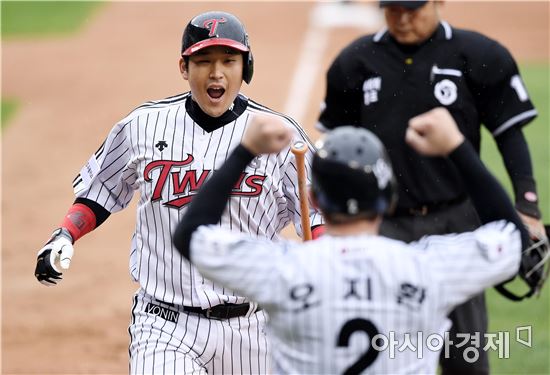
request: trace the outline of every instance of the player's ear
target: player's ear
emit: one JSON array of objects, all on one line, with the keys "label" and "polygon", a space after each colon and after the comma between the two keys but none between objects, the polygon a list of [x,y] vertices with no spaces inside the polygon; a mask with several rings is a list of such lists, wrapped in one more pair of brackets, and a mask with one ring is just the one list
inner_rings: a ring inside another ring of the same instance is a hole
[{"label": "player's ear", "polygon": [[311,202],[314,208],[318,211],[320,211],[320,209],[316,195],[314,190],[310,188],[309,191],[309,199]]},{"label": "player's ear", "polygon": [[187,65],[185,60],[182,56],[179,61],[179,66],[180,72],[185,80],[188,80],[188,74]]}]

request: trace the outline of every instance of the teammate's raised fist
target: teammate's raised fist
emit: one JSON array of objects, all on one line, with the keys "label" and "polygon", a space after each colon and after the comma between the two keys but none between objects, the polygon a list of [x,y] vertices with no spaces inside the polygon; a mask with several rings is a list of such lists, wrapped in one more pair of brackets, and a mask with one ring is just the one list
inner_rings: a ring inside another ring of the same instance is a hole
[{"label": "teammate's raised fist", "polygon": [[292,132],[283,122],[274,116],[255,114],[251,120],[244,134],[241,142],[243,146],[255,155],[262,154],[276,153],[280,151],[288,145],[292,137]]},{"label": "teammate's raised fist", "polygon": [[405,138],[408,144],[419,153],[428,156],[446,156],[459,146],[464,140],[464,136],[459,130],[455,121],[446,108],[439,107],[414,117],[410,119]]}]

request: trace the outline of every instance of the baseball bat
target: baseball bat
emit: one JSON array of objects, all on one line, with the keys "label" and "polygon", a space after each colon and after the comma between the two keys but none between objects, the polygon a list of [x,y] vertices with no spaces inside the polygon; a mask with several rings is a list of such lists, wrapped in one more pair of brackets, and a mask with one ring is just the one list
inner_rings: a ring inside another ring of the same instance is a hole
[{"label": "baseball bat", "polygon": [[305,154],[308,150],[307,144],[302,141],[296,141],[291,147],[291,151],[295,156],[298,175],[298,182],[300,205],[301,220],[303,237],[304,242],[312,239],[309,212],[308,195],[307,190],[305,164]]}]

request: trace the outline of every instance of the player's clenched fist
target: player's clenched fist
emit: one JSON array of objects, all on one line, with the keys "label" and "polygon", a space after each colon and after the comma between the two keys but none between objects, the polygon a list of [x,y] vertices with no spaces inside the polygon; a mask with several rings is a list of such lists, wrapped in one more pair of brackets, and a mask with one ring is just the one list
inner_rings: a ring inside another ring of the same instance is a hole
[{"label": "player's clenched fist", "polygon": [[38,252],[37,263],[35,273],[36,278],[43,284],[47,286],[55,286],[62,278],[62,274],[55,264],[58,263],[62,269],[68,269],[74,252],[73,245],[73,240],[68,231],[64,228],[58,228],[52,235],[52,236],[45,246]]},{"label": "player's clenched fist", "polygon": [[253,118],[250,121],[244,134],[241,142],[244,147],[254,155],[263,154],[276,153],[280,151],[288,145],[292,137],[292,133],[290,129],[282,123],[279,119],[274,116],[255,114]]},{"label": "player's clenched fist", "polygon": [[464,141],[464,137],[458,128],[455,121],[447,109],[439,107],[414,117],[409,120],[409,125],[406,132],[406,142],[419,153],[428,156],[446,156],[456,148]]}]

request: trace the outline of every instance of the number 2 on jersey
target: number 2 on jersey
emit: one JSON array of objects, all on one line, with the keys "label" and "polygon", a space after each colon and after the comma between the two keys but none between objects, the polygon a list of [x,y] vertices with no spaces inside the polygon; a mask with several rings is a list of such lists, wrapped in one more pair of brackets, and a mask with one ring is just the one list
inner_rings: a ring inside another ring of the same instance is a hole
[{"label": "number 2 on jersey", "polygon": [[[371,321],[359,318],[358,318],[347,321],[342,327],[338,336],[337,343],[337,347],[346,347],[349,345],[349,341],[354,332],[359,331],[365,332],[368,336],[371,343],[372,343],[372,338],[379,333],[377,328]],[[379,353],[378,351],[373,348],[371,344],[367,350],[358,358],[356,362],[349,367],[344,371],[344,375],[357,374],[368,368],[376,359]]]}]

